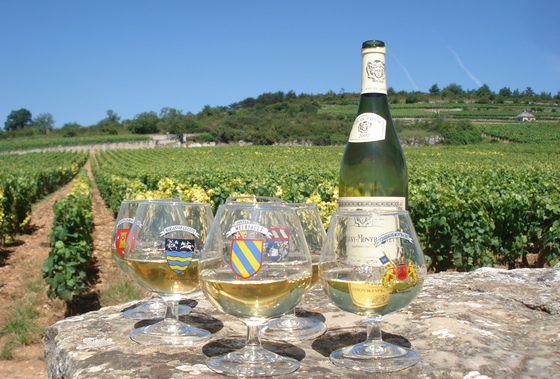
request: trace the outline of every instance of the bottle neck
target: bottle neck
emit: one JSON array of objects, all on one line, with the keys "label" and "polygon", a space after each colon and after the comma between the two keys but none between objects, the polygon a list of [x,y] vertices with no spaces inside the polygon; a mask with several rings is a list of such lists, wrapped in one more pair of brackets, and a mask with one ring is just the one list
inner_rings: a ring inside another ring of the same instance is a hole
[{"label": "bottle neck", "polygon": [[387,95],[385,58],[386,52],[385,47],[376,47],[374,48],[366,48],[362,49],[362,71],[361,94],[377,93]]}]

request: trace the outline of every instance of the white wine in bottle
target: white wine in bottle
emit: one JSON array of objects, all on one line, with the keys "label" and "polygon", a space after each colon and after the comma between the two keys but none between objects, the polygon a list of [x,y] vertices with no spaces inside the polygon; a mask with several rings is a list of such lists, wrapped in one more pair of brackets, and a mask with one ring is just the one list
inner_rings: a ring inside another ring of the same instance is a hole
[{"label": "white wine in bottle", "polygon": [[[383,41],[371,40],[362,43],[362,83],[358,111],[342,158],[339,183],[339,210],[378,210],[393,211],[406,209],[407,197],[407,176],[405,159],[390,112],[387,91],[385,61],[386,49]],[[379,216],[375,218],[369,218],[367,222],[347,226],[347,253],[355,266],[384,266],[385,261],[397,258],[398,250],[385,245],[377,246],[372,235],[379,235],[380,230],[388,233],[399,228],[394,223],[394,218]]]},{"label": "white wine in bottle", "polygon": [[339,188],[339,209],[375,209],[402,210],[406,208],[407,188],[407,176],[405,159],[390,112],[387,92],[385,62],[386,49],[383,41],[371,40],[363,43],[361,52],[362,56],[362,84],[358,110],[342,160],[340,173]]}]

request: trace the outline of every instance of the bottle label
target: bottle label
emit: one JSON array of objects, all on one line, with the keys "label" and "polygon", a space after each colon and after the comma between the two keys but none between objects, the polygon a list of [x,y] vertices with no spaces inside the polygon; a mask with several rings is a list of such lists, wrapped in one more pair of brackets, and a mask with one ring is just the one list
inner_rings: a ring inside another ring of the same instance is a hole
[{"label": "bottle label", "polygon": [[[396,244],[385,243],[382,245],[379,244],[379,236],[386,235],[391,235],[399,229],[393,216],[375,215],[375,217],[368,218],[347,226],[346,235],[346,246],[348,258],[348,262],[355,266],[368,268],[369,271],[373,267],[383,267],[388,260],[391,261],[397,258],[399,250]],[[389,211],[400,210],[404,210],[405,202],[405,197],[339,197],[338,210],[384,210]],[[385,271],[381,270],[379,272],[383,273]]]},{"label": "bottle label", "polygon": [[361,93],[378,93],[387,94],[385,58],[385,47],[381,48],[376,48],[364,49],[362,52],[362,80]]},{"label": "bottle label", "polygon": [[374,309],[384,307],[389,303],[393,289],[389,286],[381,284],[374,285],[370,283],[349,283],[348,288],[352,301],[356,306],[368,309]]},{"label": "bottle label", "polygon": [[349,138],[349,142],[356,143],[379,141],[385,140],[387,122],[383,117],[374,113],[369,112],[358,115],[353,124]]}]

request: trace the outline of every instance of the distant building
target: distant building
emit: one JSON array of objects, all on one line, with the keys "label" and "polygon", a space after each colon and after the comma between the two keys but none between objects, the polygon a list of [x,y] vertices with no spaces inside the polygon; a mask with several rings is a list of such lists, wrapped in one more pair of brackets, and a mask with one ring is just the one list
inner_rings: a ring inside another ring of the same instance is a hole
[{"label": "distant building", "polygon": [[516,117],[516,121],[535,121],[536,119],[536,117],[532,114],[526,111],[524,111],[517,116]]}]

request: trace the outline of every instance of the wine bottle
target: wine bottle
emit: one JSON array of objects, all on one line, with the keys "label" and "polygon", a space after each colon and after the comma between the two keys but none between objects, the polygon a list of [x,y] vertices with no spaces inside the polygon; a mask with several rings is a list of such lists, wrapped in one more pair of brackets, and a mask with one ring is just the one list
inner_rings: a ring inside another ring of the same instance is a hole
[{"label": "wine bottle", "polygon": [[385,61],[386,50],[384,42],[376,40],[370,40],[362,43],[362,84],[357,114],[343,156],[341,164],[339,186],[339,209],[382,209],[399,210],[406,209],[407,187],[407,176],[405,159],[390,112],[387,93]]},{"label": "wine bottle", "polygon": [[[338,206],[339,210],[406,210],[407,186],[407,176],[405,159],[390,112],[387,93],[385,61],[386,49],[383,41],[371,40],[362,43],[362,73],[361,90],[357,114],[342,158],[339,182],[339,197]],[[353,265],[364,267],[368,273],[383,272],[382,267],[398,257],[398,249],[388,244],[377,246],[373,236],[382,231],[388,233],[398,230],[395,218],[380,216],[365,219],[347,226],[346,251],[349,260]],[[370,278],[366,280],[381,281],[382,277]],[[380,268],[372,271],[371,266]]]}]

